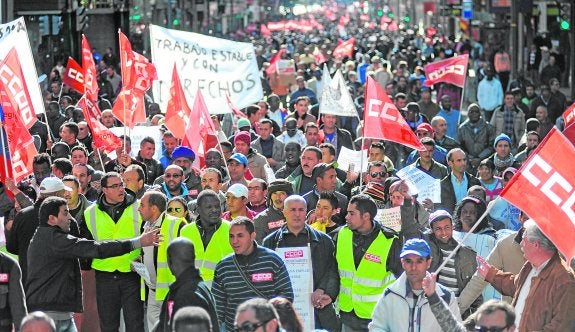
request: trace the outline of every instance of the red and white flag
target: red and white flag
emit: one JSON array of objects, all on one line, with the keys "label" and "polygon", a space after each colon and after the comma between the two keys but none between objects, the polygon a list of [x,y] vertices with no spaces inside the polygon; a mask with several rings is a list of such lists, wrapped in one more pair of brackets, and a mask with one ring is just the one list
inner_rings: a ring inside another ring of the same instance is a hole
[{"label": "red and white flag", "polygon": [[98,81],[98,73],[97,73],[91,47],[90,46],[85,35],[82,35],[82,65],[84,76],[84,81],[85,93],[88,99],[92,101],[97,101],[98,99],[99,86]]},{"label": "red and white flag", "polygon": [[378,84],[374,79],[368,76],[366,85],[365,96],[364,124],[363,133],[364,137],[389,140],[406,146],[415,149],[422,151],[425,149],[419,140],[383,89]]},{"label": "red and white flag", "polygon": [[157,73],[154,64],[150,62],[144,56],[132,51],[131,45],[128,39],[123,33],[119,32],[120,50],[120,62],[122,73],[122,89],[116,98],[116,101],[112,109],[113,114],[126,126],[132,128],[137,123],[142,123],[146,121],[144,98],[145,92],[152,86],[152,82],[157,79]]},{"label": "red and white flag", "polygon": [[165,116],[165,124],[177,139],[183,139],[185,136],[187,126],[190,119],[190,115],[191,111],[188,105],[180,79],[177,71],[176,64],[174,63],[171,86],[170,87],[170,98],[167,104]]},{"label": "red and white flag", "polygon": [[205,167],[205,155],[208,150],[217,146],[218,143],[216,130],[200,90],[198,88],[191,111],[190,118],[194,121],[189,121],[186,130],[186,134],[182,143],[182,144],[191,148],[195,153],[200,162],[201,167]]},{"label": "red and white flag", "polygon": [[[15,103],[7,94],[8,87],[0,82],[1,106],[0,111],[2,119],[3,125],[0,129],[0,135],[4,135],[5,130],[5,138],[4,146],[0,146],[2,154],[0,158],[2,162],[0,174],[0,178],[3,183],[6,177],[12,178],[16,183],[33,174],[33,159],[38,153],[35,147],[33,138],[27,129],[18,111],[14,109]],[[4,169],[4,160],[8,166],[8,169]]]},{"label": "red and white flag", "polygon": [[4,87],[4,91],[11,102],[12,106],[3,110],[6,118],[15,117],[12,113],[16,112],[27,130],[31,128],[37,120],[35,109],[24,75],[18,56],[16,48],[12,48],[8,53],[0,64],[0,81]]},{"label": "red and white flag", "polygon": [[232,112],[238,119],[241,118],[247,118],[247,115],[239,110],[232,102],[228,94],[226,94],[226,100],[228,105],[232,111]]},{"label": "red and white flag", "polygon": [[63,83],[67,85],[72,89],[81,94],[85,93],[84,71],[82,67],[71,57],[69,57],[67,63],[66,67],[64,71],[63,79]]},{"label": "red and white flag", "polygon": [[432,63],[428,64],[424,68],[426,75],[425,85],[431,86],[437,83],[444,82],[450,83],[460,87],[464,87],[467,74],[468,54],[455,57]]},{"label": "red and white flag", "polygon": [[270,76],[277,72],[277,64],[282,57],[286,50],[282,48],[270,59],[270,63],[269,67],[265,70],[267,75]]},{"label": "red and white flag", "polygon": [[326,60],[324,54],[320,51],[318,47],[316,46],[313,52],[313,54],[314,60],[317,65],[320,65],[326,62]]},{"label": "red and white flag", "polygon": [[553,242],[561,253],[569,260],[575,256],[575,247],[573,243],[575,236],[575,168],[571,165],[575,159],[575,146],[554,126],[544,140],[524,163],[520,169],[509,182],[502,192],[500,196],[524,212],[533,219],[546,236]]},{"label": "red and white flag", "polygon": [[347,56],[351,58],[352,57],[355,43],[355,37],[354,39],[353,37],[343,43],[340,39],[338,42],[338,46],[333,50],[332,55],[334,58],[338,58],[342,59]]},{"label": "red and white flag", "polygon": [[107,154],[117,150],[122,147],[122,140],[118,137],[102,124],[98,119],[101,112],[95,102],[91,101],[85,96],[79,100],[78,105],[82,110],[87,123],[91,130],[94,144],[97,149],[102,149]]},{"label": "red and white flag", "polygon": [[575,103],[574,103],[563,113],[564,127],[563,133],[571,143],[575,145]]},{"label": "red and white flag", "polygon": [[270,38],[272,35],[270,30],[265,24],[261,24],[260,27],[260,31],[262,36],[266,38]]}]

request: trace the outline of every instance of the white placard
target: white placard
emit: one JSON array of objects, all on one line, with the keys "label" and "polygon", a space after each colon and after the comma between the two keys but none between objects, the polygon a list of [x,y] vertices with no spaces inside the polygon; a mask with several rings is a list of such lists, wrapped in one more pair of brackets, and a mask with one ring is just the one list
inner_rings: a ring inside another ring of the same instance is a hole
[{"label": "white placard", "polygon": [[400,206],[387,209],[378,209],[375,219],[375,221],[379,222],[382,226],[385,226],[394,230],[399,233],[401,229],[401,207]]},{"label": "white placard", "polygon": [[[132,129],[126,128],[128,135],[131,140],[131,156],[135,158],[140,150],[140,144],[143,138],[148,136],[152,137],[155,141],[155,148],[154,159],[159,161],[162,155],[162,134],[160,130],[160,126],[136,126]],[[124,135],[125,127],[113,127],[109,129],[119,137]]]},{"label": "white placard", "polygon": [[176,63],[182,85],[189,105],[193,105],[194,97],[198,88],[201,90],[210,114],[220,114],[232,112],[225,99],[228,94],[233,105],[239,109],[255,103],[263,98],[263,92],[253,44],[232,41],[208,36],[196,33],[167,29],[154,25],[150,25],[150,36],[152,60],[156,67],[159,79],[153,82],[153,88],[154,100],[160,104],[161,109],[165,110],[170,95],[169,91],[171,83],[173,66]]},{"label": "white placard", "polygon": [[276,248],[276,251],[283,261],[290,277],[294,295],[294,308],[302,320],[304,331],[311,331],[315,329],[314,314],[314,309],[311,300],[311,295],[313,291],[313,272],[311,258],[311,252],[309,247],[296,247]]},{"label": "white placard", "polygon": [[148,269],[145,264],[140,262],[135,261],[131,261],[131,265],[133,269],[139,276],[143,278],[145,283],[150,287],[151,285],[151,277],[149,273]]},{"label": "white placard", "polygon": [[420,203],[427,198],[431,199],[434,203],[441,203],[441,191],[440,180],[436,179],[414,166],[408,166],[403,168],[396,173],[398,177],[406,181],[409,187],[411,195],[418,195],[417,199]]},{"label": "white placard", "polygon": [[354,103],[344,79],[339,69],[337,70],[333,78],[327,84],[323,82],[321,101],[319,108],[319,114],[331,114],[339,116],[358,117],[358,114]]},{"label": "white placard", "polygon": [[10,50],[15,47],[18,54],[18,58],[20,63],[29,94],[33,104],[34,111],[37,115],[44,113],[44,101],[38,81],[38,77],[34,60],[31,49],[27,31],[25,24],[24,17],[19,18],[6,24],[0,24],[0,59],[4,59]]},{"label": "white placard", "polygon": [[[337,160],[338,168],[343,170],[347,172],[351,164],[353,164],[353,170],[357,172],[360,168],[360,166],[363,166],[361,171],[366,172],[368,168],[368,150],[354,151],[342,146],[340,153]],[[363,164],[360,162],[363,156]]]}]

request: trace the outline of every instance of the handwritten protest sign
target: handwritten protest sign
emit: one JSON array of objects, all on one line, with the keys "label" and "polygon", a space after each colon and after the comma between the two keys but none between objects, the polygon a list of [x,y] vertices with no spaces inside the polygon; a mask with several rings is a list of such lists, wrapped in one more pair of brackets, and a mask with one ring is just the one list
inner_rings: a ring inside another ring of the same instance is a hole
[{"label": "handwritten protest sign", "polygon": [[313,279],[310,246],[305,247],[295,247],[277,248],[276,251],[284,262],[292,283],[294,295],[294,300],[293,304],[296,311],[302,320],[304,327],[303,331],[310,331],[314,330],[314,310],[311,301],[311,295],[313,291]]},{"label": "handwritten protest sign", "polygon": [[230,96],[232,104],[239,108],[243,108],[260,100],[263,96],[262,88],[253,44],[236,42],[195,33],[176,30],[166,29],[159,26],[150,25],[150,32],[152,60],[156,66],[159,80],[154,81],[153,92],[155,101],[159,103],[162,109],[166,109],[171,81],[172,70],[175,62],[189,105],[192,105],[197,89],[201,89],[206,104],[211,114],[231,113],[231,110],[226,101],[226,95]]},{"label": "handwritten protest sign", "polygon": [[382,226],[388,227],[398,232],[401,230],[401,217],[400,206],[387,209],[378,209],[375,219],[375,221],[379,222]]},{"label": "handwritten protest sign", "polygon": [[414,166],[408,166],[400,170],[396,173],[398,177],[406,181],[410,189],[410,194],[414,195],[418,194],[417,200],[420,202],[428,198],[432,200],[435,204],[441,202],[441,191],[440,180],[436,179]]},{"label": "handwritten protest sign", "polygon": [[[129,136],[131,140],[132,157],[136,158],[137,153],[140,149],[140,145],[143,138],[148,136],[153,138],[155,142],[155,148],[154,159],[159,160],[162,155],[162,136],[159,126],[135,126],[133,129],[129,130]],[[109,129],[119,137],[124,134],[124,127],[113,127]]]},{"label": "handwritten protest sign", "polygon": [[[347,148],[342,146],[340,153],[337,160],[337,167],[342,170],[347,171],[350,169],[350,165],[353,165],[353,170],[358,171],[361,165],[363,166],[361,171],[366,173],[368,165],[368,159],[367,150],[357,151],[351,150]],[[363,164],[360,163],[363,156]]]}]

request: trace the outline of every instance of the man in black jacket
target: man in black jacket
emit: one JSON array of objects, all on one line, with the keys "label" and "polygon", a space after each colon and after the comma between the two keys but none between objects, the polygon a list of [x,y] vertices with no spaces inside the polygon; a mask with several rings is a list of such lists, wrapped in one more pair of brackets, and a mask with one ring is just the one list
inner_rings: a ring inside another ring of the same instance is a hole
[{"label": "man in black jacket", "polygon": [[324,233],[316,230],[306,224],[307,203],[303,197],[298,195],[292,195],[284,200],[284,213],[286,220],[286,224],[266,237],[263,242],[263,246],[273,250],[285,247],[310,247],[313,276],[313,292],[311,296],[311,301],[314,308],[316,328],[332,331],[339,331],[341,326],[332,303],[337,298],[339,291],[339,277],[334,253],[335,249],[334,244],[330,237]]},{"label": "man in black jacket", "polygon": [[66,200],[59,197],[49,197],[42,202],[39,211],[39,226],[30,243],[29,252],[29,275],[26,294],[28,305],[31,311],[43,311],[53,318],[56,323],[57,329],[74,329],[73,312],[82,312],[82,286],[79,262],[78,258],[104,258],[121,255],[145,246],[158,245],[160,240],[159,229],[147,231],[140,236],[129,240],[95,242],[95,241],[76,237],[69,234],[72,218],[69,212]]},{"label": "man in black jacket", "polygon": [[170,243],[167,250],[168,264],[171,271],[176,277],[176,281],[170,285],[170,289],[162,305],[159,322],[154,329],[155,332],[168,332],[172,331],[173,318],[180,308],[191,306],[196,306],[204,309],[210,314],[212,325],[212,332],[218,332],[219,328],[214,299],[209,289],[200,276],[199,271],[195,266],[195,252],[193,243],[185,237],[178,237]]}]

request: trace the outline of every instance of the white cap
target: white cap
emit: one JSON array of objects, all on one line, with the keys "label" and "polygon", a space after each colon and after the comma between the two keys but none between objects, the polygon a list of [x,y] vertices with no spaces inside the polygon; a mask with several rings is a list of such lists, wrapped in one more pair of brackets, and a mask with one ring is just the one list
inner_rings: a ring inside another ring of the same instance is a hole
[{"label": "white cap", "polygon": [[71,191],[73,190],[69,187],[65,186],[62,180],[57,177],[48,177],[43,180],[42,181],[40,185],[40,192],[41,194],[45,194],[54,193],[62,190]]},{"label": "white cap", "polygon": [[248,198],[248,188],[244,185],[239,183],[235,183],[237,184],[234,184],[228,188],[227,193],[231,193],[234,197],[238,198],[243,197]]}]

